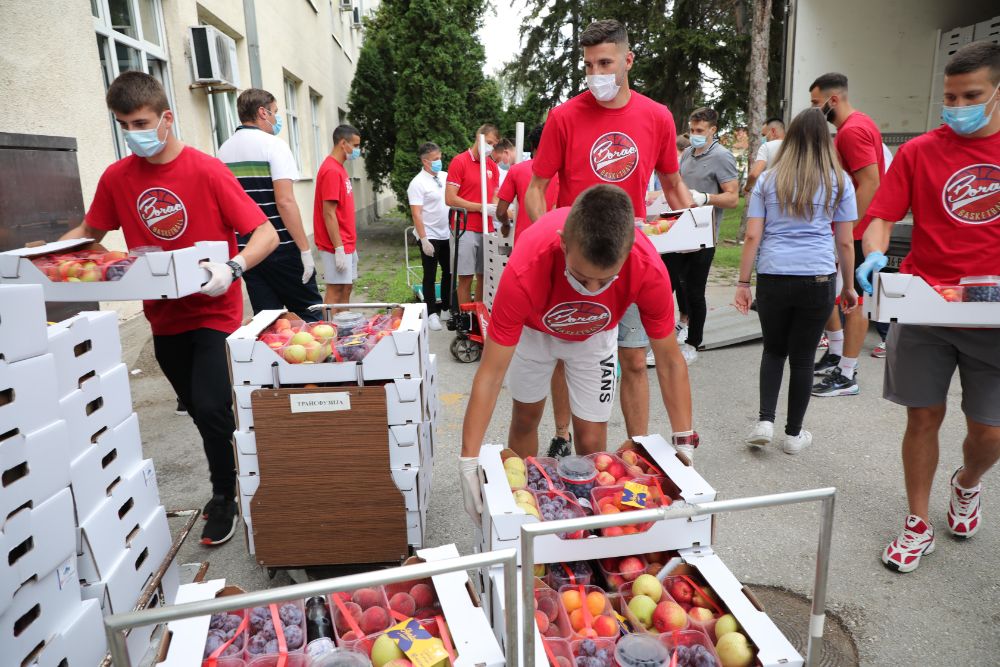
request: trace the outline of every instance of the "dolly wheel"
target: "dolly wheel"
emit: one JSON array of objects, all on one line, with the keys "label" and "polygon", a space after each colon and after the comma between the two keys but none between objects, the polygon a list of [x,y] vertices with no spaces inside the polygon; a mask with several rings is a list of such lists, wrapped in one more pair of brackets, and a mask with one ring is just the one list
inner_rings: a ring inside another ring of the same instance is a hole
[{"label": "dolly wheel", "polygon": [[479,361],[483,347],[478,343],[467,338],[461,337],[457,337],[452,343],[450,348],[453,355],[457,360],[463,363],[470,363]]}]

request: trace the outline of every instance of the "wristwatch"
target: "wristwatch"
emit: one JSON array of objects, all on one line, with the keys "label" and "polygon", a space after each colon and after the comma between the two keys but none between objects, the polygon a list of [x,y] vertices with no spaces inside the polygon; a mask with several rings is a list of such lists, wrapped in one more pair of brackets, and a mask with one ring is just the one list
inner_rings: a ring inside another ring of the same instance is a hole
[{"label": "wristwatch", "polygon": [[233,279],[235,280],[240,278],[244,272],[243,267],[238,263],[232,260],[230,260],[225,263],[232,269]]}]

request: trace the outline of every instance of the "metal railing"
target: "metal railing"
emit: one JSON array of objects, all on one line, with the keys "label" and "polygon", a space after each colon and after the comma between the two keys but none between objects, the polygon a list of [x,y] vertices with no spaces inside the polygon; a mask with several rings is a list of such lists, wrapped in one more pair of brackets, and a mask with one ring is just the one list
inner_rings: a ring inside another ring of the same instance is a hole
[{"label": "metal railing", "polygon": [[[573,519],[526,523],[521,526],[521,564],[523,573],[534,572],[534,539],[539,536],[681,518],[688,518],[724,512],[740,511],[815,501],[821,502],[821,519],[809,630],[809,636],[805,661],[807,667],[819,666],[822,649],[822,639],[825,620],[826,596],[836,488],[825,488],[710,502],[694,505],[675,506]],[[521,616],[522,653],[530,659],[535,652],[535,615],[526,613]],[[534,577],[524,575],[521,580],[523,609],[532,609],[534,602]],[[505,592],[509,593],[511,587],[505,573]],[[516,646],[516,642],[507,641],[507,647]]]},{"label": "metal railing", "polygon": [[[125,631],[130,628],[145,626],[176,620],[271,604],[294,599],[301,599],[342,591],[351,591],[368,586],[381,585],[424,578],[436,575],[503,565],[506,585],[505,590],[505,620],[508,636],[516,636],[517,622],[516,576],[517,568],[517,557],[515,548],[495,551],[322,580],[208,600],[112,615],[104,619],[105,629],[113,663],[116,667],[132,667],[126,647]],[[518,666],[519,658],[517,642],[508,642],[506,658],[509,666]]]}]

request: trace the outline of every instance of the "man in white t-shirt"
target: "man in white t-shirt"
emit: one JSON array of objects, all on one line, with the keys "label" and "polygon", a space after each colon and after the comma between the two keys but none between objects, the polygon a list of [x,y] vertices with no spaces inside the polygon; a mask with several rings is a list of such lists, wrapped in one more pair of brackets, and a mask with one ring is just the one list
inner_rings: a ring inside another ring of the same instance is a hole
[{"label": "man in white t-shirt", "polygon": [[744,191],[747,195],[751,192],[756,181],[763,172],[773,166],[785,134],[784,122],[780,118],[774,117],[766,121],[761,132],[763,141],[758,150],[755,160],[750,169]]},{"label": "man in white t-shirt", "polygon": [[[241,124],[233,135],[219,148],[217,157],[229,167],[245,191],[266,215],[278,233],[279,245],[273,253],[243,275],[254,313],[264,310],[287,309],[307,321],[318,321],[319,314],[309,310],[309,306],[323,302],[315,278],[315,263],[294,194],[293,184],[298,178],[297,166],[288,145],[276,136],[282,127],[275,97],[265,90],[252,88],[241,93],[237,100],[237,110]],[[244,248],[249,237],[237,236],[239,249]]]},{"label": "man in white t-shirt", "polygon": [[[435,143],[428,142],[421,145],[418,151],[422,169],[411,181],[406,192],[414,224],[414,233],[420,242],[423,271],[422,283],[424,299],[428,309],[428,325],[431,330],[441,330],[442,326],[439,313],[450,309],[451,283],[448,207],[445,201],[445,186],[447,173],[442,171],[441,149]],[[437,265],[442,269],[440,297],[440,307],[437,301],[435,286]]]}]

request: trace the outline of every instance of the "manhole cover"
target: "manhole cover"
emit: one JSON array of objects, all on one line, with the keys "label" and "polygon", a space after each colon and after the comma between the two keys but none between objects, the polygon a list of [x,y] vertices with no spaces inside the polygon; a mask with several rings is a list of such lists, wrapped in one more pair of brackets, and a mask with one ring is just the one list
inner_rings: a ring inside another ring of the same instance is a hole
[{"label": "manhole cover", "polygon": [[[808,641],[808,624],[811,611],[811,602],[807,597],[772,586],[747,584],[758,599],[771,619],[804,658]],[[857,667],[859,663],[858,652],[854,641],[839,618],[827,612],[824,628],[824,638],[819,665],[823,667]]]}]

